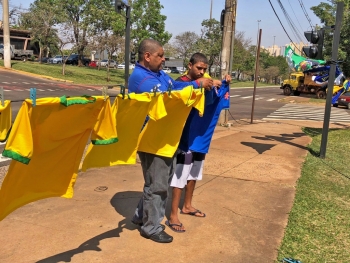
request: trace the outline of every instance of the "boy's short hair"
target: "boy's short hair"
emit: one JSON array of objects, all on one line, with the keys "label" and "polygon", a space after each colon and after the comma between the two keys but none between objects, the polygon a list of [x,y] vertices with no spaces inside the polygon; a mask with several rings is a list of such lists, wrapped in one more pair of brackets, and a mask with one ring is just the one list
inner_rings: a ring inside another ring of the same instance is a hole
[{"label": "boy's short hair", "polygon": [[194,53],[191,57],[189,62],[193,65],[199,62],[204,62],[202,63],[208,64],[208,60],[206,56],[202,53],[196,52],[198,53]]}]

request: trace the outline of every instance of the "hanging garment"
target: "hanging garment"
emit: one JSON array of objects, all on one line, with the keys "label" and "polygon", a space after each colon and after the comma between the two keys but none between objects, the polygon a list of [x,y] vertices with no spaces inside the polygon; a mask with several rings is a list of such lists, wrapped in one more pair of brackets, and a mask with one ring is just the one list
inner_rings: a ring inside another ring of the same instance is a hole
[{"label": "hanging garment", "polygon": [[109,97],[105,100],[103,96],[91,97],[85,97],[59,98],[45,98],[36,100],[36,104],[34,108],[30,99],[25,100],[20,109],[7,142],[3,156],[13,158],[0,190],[0,220],[16,209],[28,203],[45,198],[59,196],[69,198],[73,197],[73,187],[75,183],[80,162],[89,136],[94,144],[108,144],[118,142],[115,120],[112,115]]},{"label": "hanging garment", "polygon": [[7,100],[5,100],[4,103],[4,105],[0,105],[0,142],[2,142],[6,141],[11,129],[12,123],[12,116],[11,101]]},{"label": "hanging garment", "polygon": [[195,109],[192,110],[189,116],[183,131],[180,142],[179,147],[181,150],[186,152],[190,150],[195,152],[202,153],[208,153],[212,137],[220,114],[223,109],[228,109],[230,105],[229,84],[224,80],[222,86],[218,89],[214,88],[210,91],[206,91],[205,96],[206,103],[205,104],[205,109],[203,117],[199,117]]},{"label": "hanging garment", "polygon": [[166,157],[172,157],[177,149],[183,128],[190,111],[193,107],[197,109],[200,116],[202,116],[204,112],[204,108],[205,100],[203,91],[200,89],[194,89],[193,86],[189,86],[181,90],[172,91],[170,95],[167,93],[163,93],[164,99],[164,104],[166,109],[167,115],[163,118],[157,121],[150,119],[140,135],[140,140],[138,148],[138,151],[145,152]]},{"label": "hanging garment", "polygon": [[135,164],[138,140],[143,125],[147,115],[154,121],[161,119],[166,115],[162,94],[158,94],[154,97],[152,93],[145,93],[139,94],[131,93],[124,96],[120,95],[116,98],[112,107],[113,116],[116,120],[119,140],[117,144],[103,145],[98,145],[90,144],[83,162],[82,171],[85,171],[90,168],[95,167],[101,167],[112,166],[122,164]]}]

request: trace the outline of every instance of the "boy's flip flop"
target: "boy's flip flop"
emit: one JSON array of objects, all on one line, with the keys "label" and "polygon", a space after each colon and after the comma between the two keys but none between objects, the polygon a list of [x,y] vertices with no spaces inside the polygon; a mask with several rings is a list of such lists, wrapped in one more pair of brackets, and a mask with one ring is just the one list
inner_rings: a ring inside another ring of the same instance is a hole
[{"label": "boy's flip flop", "polygon": [[181,233],[183,233],[187,230],[182,229],[182,230],[175,229],[174,226],[182,227],[182,223],[180,224],[172,224],[167,220],[165,223],[170,229],[176,232]]},{"label": "boy's flip flop", "polygon": [[[204,217],[202,218],[206,217],[206,214],[202,212],[199,210],[197,210],[192,212],[184,213],[181,209],[180,214],[182,214],[189,215],[197,217]],[[203,214],[201,215],[196,215],[198,214]]]}]

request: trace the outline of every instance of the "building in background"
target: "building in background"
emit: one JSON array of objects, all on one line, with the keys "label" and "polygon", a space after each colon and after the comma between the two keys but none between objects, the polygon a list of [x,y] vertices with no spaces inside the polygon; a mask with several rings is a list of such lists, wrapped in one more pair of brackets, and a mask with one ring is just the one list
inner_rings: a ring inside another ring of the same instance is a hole
[{"label": "building in background", "polygon": [[[31,32],[27,30],[10,29],[10,44],[14,46],[15,49],[22,50],[33,50],[34,55],[39,54],[39,47],[38,43],[32,41],[31,35]],[[3,43],[3,29],[1,26],[0,31],[0,43]]]},{"label": "building in background", "polygon": [[292,43],[287,44],[284,46],[280,46],[274,45],[266,48],[262,46],[261,48],[267,50],[268,53],[272,56],[283,56],[285,55],[285,51],[288,46],[291,46],[295,53],[295,54],[303,56],[306,56],[302,53],[302,49],[303,47],[309,45],[302,42],[298,43],[294,43],[290,42]]}]

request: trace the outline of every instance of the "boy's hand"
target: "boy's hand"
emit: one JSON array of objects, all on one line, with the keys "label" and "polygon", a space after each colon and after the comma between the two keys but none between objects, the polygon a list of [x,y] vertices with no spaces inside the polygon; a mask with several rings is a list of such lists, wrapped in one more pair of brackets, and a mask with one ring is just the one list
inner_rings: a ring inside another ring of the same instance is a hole
[{"label": "boy's hand", "polygon": [[230,75],[226,74],[228,75],[225,75],[224,79],[225,79],[227,83],[230,83],[232,79]]},{"label": "boy's hand", "polygon": [[200,78],[196,80],[200,83],[202,83],[202,87],[206,89],[206,90],[210,90],[212,88],[213,84],[213,80],[209,78]]}]

